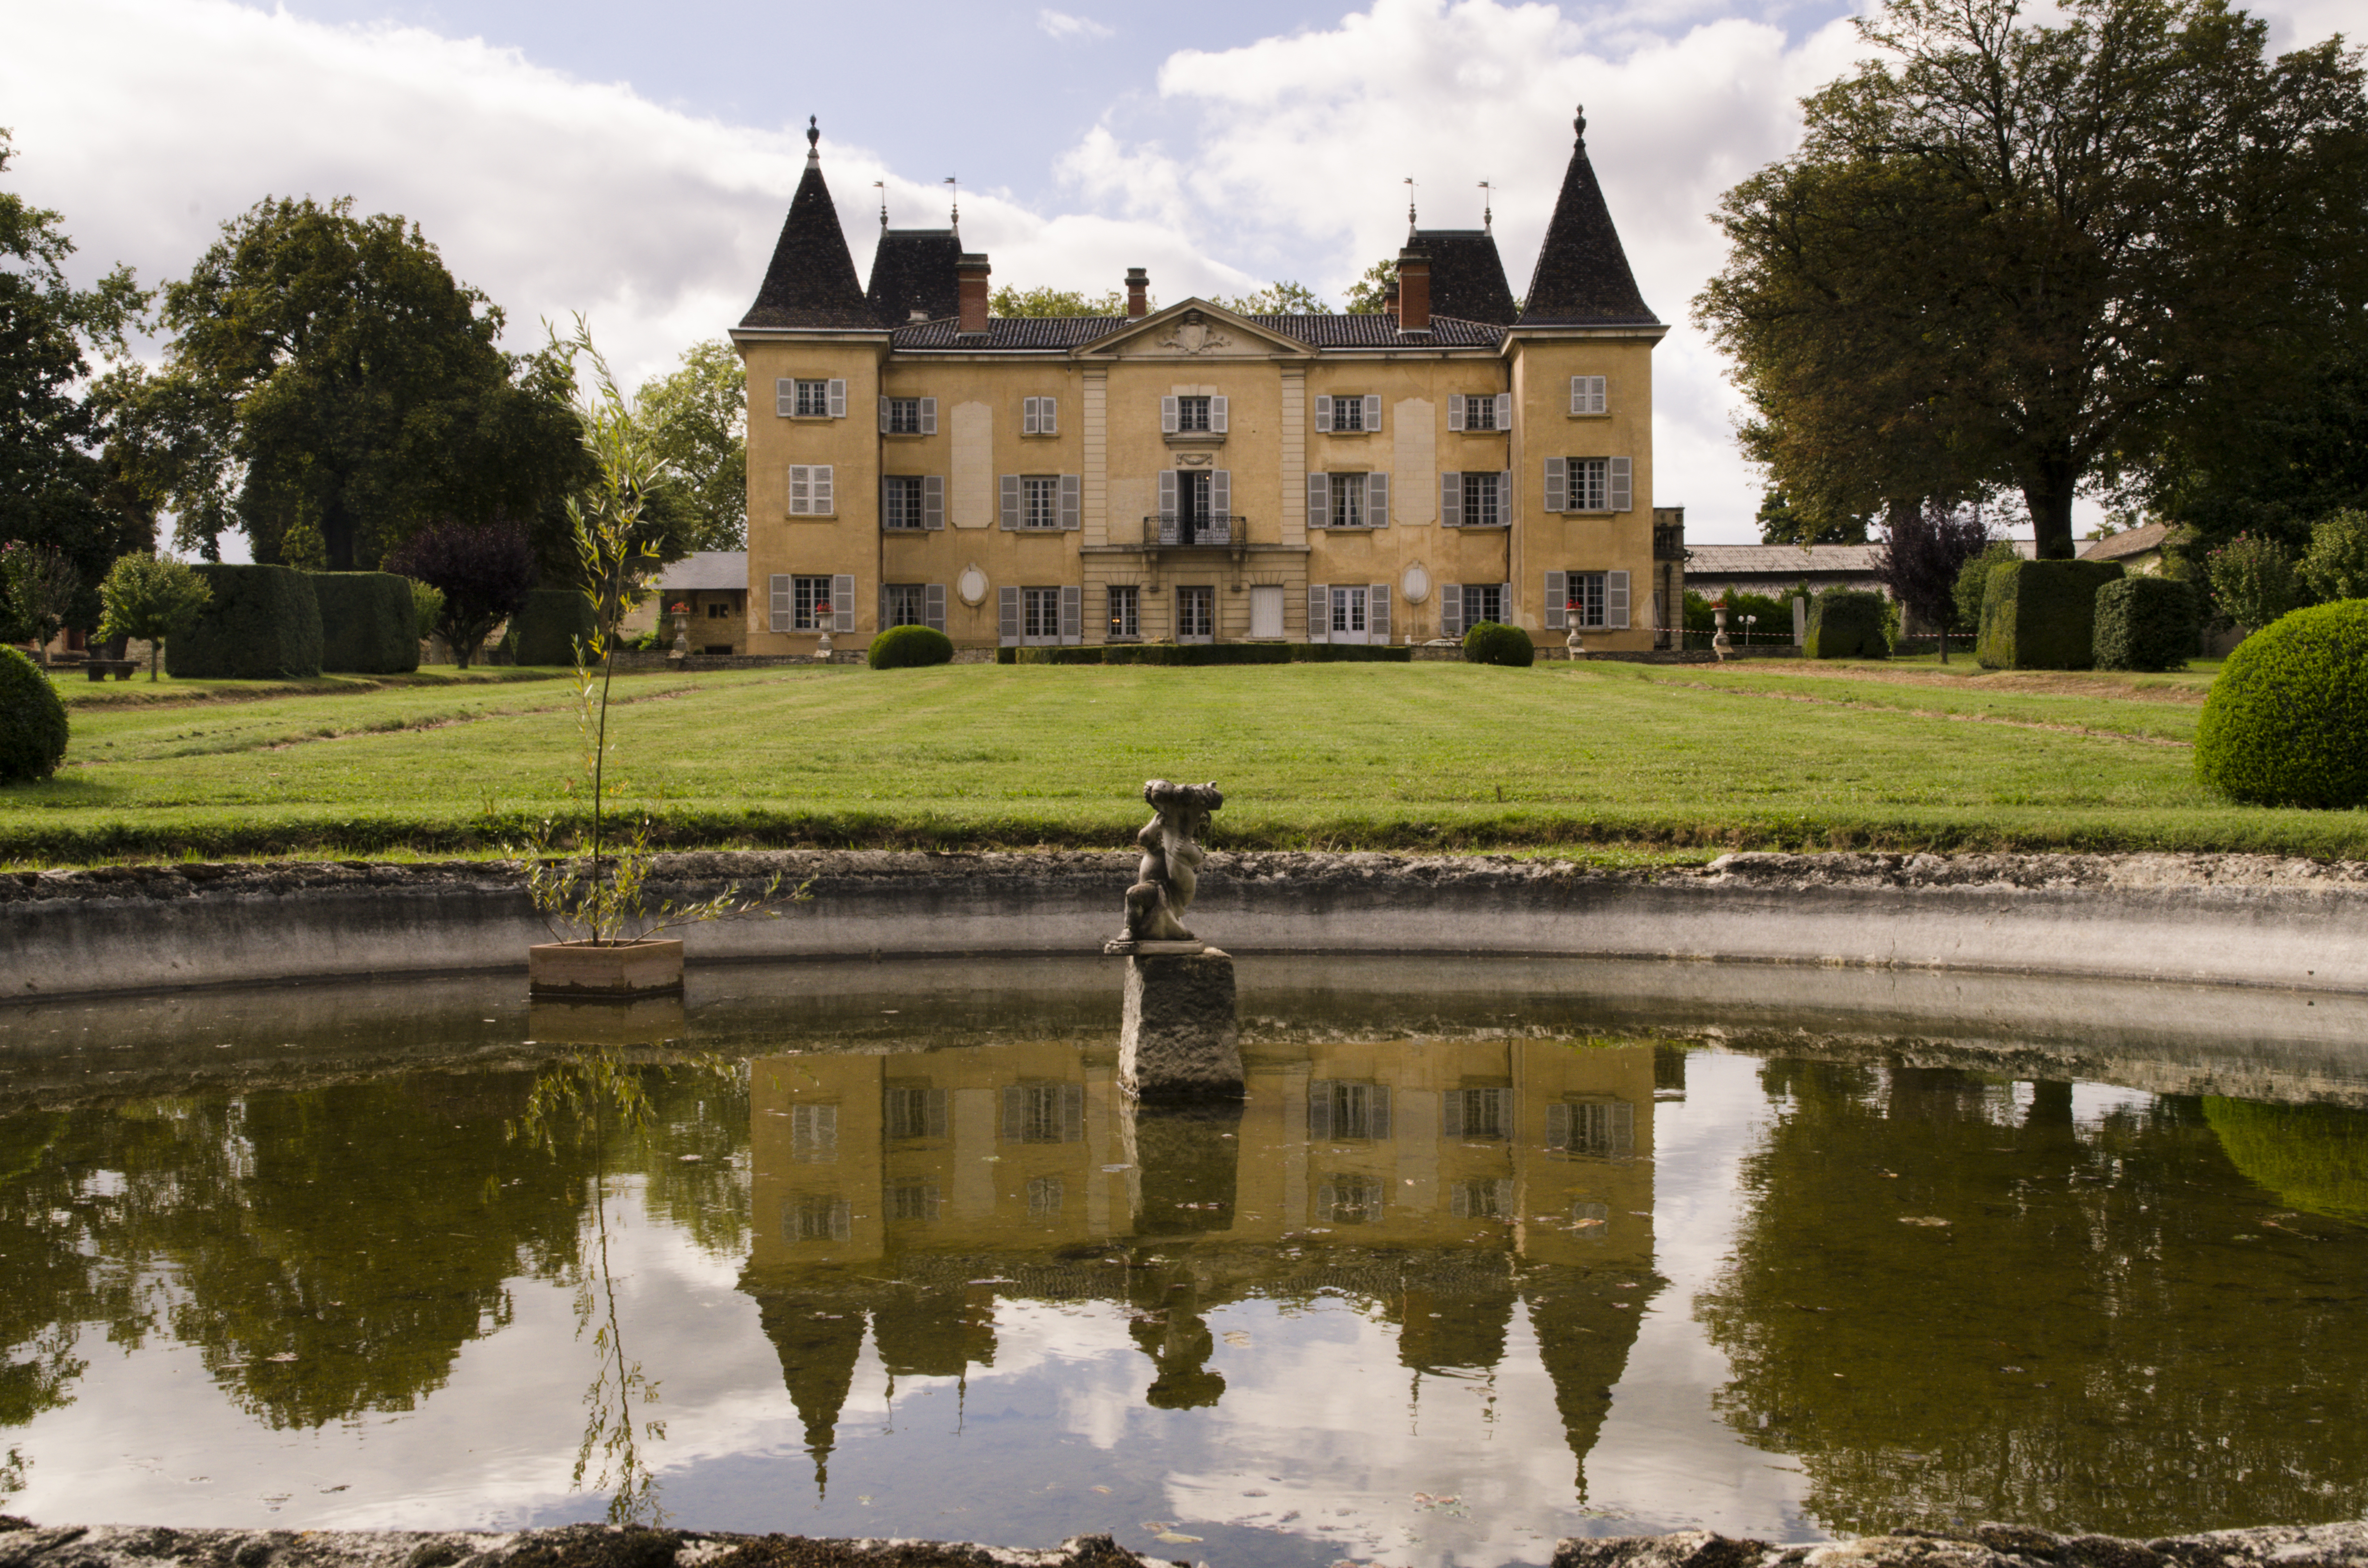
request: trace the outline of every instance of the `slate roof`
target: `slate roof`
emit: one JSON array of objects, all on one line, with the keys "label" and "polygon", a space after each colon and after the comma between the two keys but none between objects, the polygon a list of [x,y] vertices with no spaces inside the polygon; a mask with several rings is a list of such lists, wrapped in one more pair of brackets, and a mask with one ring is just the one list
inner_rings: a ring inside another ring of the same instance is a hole
[{"label": "slate roof", "polygon": [[1520,325],[1657,325],[1654,313],[1642,299],[1584,145],[1584,116],[1576,120],[1578,134],[1519,321]]},{"label": "slate roof", "polygon": [[2079,559],[2086,561],[2110,561],[2123,560],[2161,548],[2170,529],[2169,524],[2154,523],[2125,530],[2090,543],[2079,552]]},{"label": "slate roof", "polygon": [[[1268,330],[1319,348],[1394,347],[1427,343],[1435,347],[1494,347],[1502,339],[1502,327],[1433,315],[1430,337],[1407,339],[1399,333],[1395,317],[1382,314],[1274,314],[1245,317]],[[998,350],[1068,350],[1135,324],[1124,317],[1027,318],[990,318],[985,338],[966,337],[959,334],[958,321],[951,318],[896,327],[892,339],[894,349]]]},{"label": "slate roof", "polygon": [[755,303],[739,324],[745,328],[874,328],[878,324],[859,281],[814,150],[819,131],[809,129],[809,157]]},{"label": "slate roof", "polygon": [[661,568],[655,585],[661,594],[681,591],[708,591],[746,590],[747,586],[747,551],[695,551]]},{"label": "slate roof", "polygon": [[1801,577],[1837,574],[1872,577],[1874,572],[1873,545],[1818,545],[1806,548],[1791,544],[1770,545],[1691,545],[1684,571],[1689,579],[1736,579],[1754,577],[1794,581]]},{"label": "slate roof", "polygon": [[928,319],[955,316],[960,309],[956,266],[962,248],[952,229],[939,230],[886,230],[882,233],[872,263],[867,298],[876,320],[882,325],[896,326],[907,324],[917,308]]},{"label": "slate roof", "polygon": [[1429,303],[1432,315],[1498,326],[1511,325],[1518,313],[1493,234],[1485,231],[1433,230],[1416,232],[1413,244],[1429,258]]}]

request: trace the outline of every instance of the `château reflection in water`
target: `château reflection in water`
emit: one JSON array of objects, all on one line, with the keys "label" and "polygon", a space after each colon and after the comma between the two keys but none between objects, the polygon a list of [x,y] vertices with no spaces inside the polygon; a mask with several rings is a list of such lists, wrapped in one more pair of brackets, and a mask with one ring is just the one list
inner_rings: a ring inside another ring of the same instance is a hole
[{"label": "ch\u00e2teau reflection in water", "polygon": [[1579,1048],[1562,1041],[1498,1038],[1325,1043],[1247,1051],[1247,1102],[1223,1109],[1161,1111],[1135,1107],[1115,1086],[1115,1052],[1052,1042],[892,1055],[789,1054],[750,1062],[753,1242],[742,1286],[759,1301],[821,1482],[868,1330],[890,1375],[957,1376],[994,1361],[994,1303],[1000,1299],[1109,1302],[1155,1369],[1146,1402],[1165,1410],[1216,1406],[1227,1392],[1206,1317],[1213,1308],[1254,1298],[1302,1303],[1328,1291],[1372,1303],[1396,1334],[1401,1365],[1416,1372],[1496,1368],[1517,1307],[1527,1308],[1573,1454],[1589,1452],[1653,1293],[1652,1125],[1656,1085],[1682,1085],[1684,1052],[1672,1047]]}]

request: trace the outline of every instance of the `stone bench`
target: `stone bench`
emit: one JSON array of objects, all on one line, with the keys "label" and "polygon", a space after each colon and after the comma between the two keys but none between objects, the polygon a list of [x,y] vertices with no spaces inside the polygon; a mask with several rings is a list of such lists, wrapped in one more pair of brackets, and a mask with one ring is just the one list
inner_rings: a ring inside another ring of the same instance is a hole
[{"label": "stone bench", "polygon": [[130,681],[139,667],[138,662],[131,660],[109,660],[94,658],[85,662],[88,679],[94,682],[102,682],[110,675],[120,681]]}]

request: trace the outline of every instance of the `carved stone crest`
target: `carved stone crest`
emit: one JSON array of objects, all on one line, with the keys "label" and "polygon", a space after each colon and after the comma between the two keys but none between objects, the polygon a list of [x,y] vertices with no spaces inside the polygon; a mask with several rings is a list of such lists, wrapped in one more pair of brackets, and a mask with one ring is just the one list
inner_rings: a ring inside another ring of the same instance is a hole
[{"label": "carved stone crest", "polygon": [[1160,342],[1160,347],[1176,350],[1188,355],[1195,355],[1233,346],[1230,335],[1204,322],[1197,312],[1190,313]]},{"label": "carved stone crest", "polygon": [[1135,836],[1142,854],[1136,883],[1127,890],[1125,926],[1120,937],[1106,946],[1106,951],[1134,952],[1141,944],[1199,944],[1181,920],[1197,891],[1197,872],[1208,854],[1197,841],[1209,824],[1211,813],[1223,805],[1223,796],[1213,782],[1192,786],[1155,778],[1144,786],[1144,796],[1156,813]]}]

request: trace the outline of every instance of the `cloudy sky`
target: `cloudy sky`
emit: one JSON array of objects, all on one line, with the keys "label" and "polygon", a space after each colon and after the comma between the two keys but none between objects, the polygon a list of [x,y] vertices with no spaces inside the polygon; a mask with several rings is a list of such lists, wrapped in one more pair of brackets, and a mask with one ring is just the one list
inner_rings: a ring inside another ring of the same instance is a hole
[{"label": "cloudy sky", "polygon": [[[1408,176],[1427,223],[1475,224],[1486,179],[1513,289],[1523,291],[1566,155],[1572,106],[1587,104],[1590,149],[1647,301],[1674,329],[1656,353],[1656,503],[1685,506],[1696,542],[1750,540],[1759,484],[1734,451],[1723,366],[1688,321],[1689,301],[1721,257],[1706,215],[1724,187],[1793,145],[1800,94],[1842,72],[1861,51],[1847,21],[1854,0],[1381,0],[1344,12],[1341,0],[1218,0],[1163,7],[1100,0],[905,0],[900,5],[683,0],[660,7],[615,0],[0,0],[0,122],[17,137],[13,187],[64,214],[89,275],[120,259],[151,281],[185,272],[222,221],[268,194],[340,196],[417,221],[457,274],[508,309],[513,347],[533,341],[540,319],[581,310],[620,369],[644,376],[737,319],[750,301],[797,176],[807,116],[820,118],[825,164],[860,271],[867,268],[882,197],[898,225],[942,222],[948,176],[959,177],[965,242],[993,255],[997,282],[1108,290],[1142,264],[1163,301],[1295,278],[1333,297],[1402,240]],[[2279,47],[2328,36],[2352,0],[2277,0],[2262,6]]]}]

